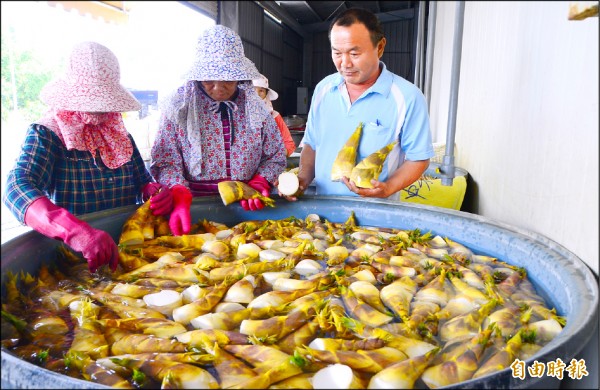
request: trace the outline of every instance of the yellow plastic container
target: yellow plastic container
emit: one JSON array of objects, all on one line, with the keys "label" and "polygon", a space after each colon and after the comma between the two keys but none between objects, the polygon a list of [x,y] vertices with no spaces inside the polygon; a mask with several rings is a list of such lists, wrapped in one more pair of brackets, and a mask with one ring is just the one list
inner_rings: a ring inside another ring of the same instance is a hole
[{"label": "yellow plastic container", "polygon": [[441,175],[439,171],[441,164],[435,163],[431,163],[425,174],[411,185],[400,191],[400,200],[406,202],[446,208],[460,210],[463,202],[466,190],[468,173],[463,169],[455,167],[455,175],[452,186],[444,186],[441,182]]}]

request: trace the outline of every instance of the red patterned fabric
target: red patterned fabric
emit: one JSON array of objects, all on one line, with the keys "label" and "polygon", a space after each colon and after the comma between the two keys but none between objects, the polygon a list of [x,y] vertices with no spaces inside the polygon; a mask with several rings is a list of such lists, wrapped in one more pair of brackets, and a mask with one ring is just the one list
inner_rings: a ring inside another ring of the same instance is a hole
[{"label": "red patterned fabric", "polygon": [[115,169],[130,161],[133,153],[133,147],[124,124],[121,113],[108,113],[96,114],[81,112],[50,110],[46,116],[37,122],[45,126],[57,134],[68,150],[89,151],[94,157],[97,149],[103,162],[108,168]]}]

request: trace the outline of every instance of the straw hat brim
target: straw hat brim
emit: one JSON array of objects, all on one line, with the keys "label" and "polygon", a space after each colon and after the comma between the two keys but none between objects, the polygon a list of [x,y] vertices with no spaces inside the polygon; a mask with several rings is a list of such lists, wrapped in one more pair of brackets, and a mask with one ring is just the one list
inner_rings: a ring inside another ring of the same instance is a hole
[{"label": "straw hat brim", "polygon": [[86,85],[75,83],[70,83],[63,79],[58,79],[47,84],[40,93],[40,99],[47,105],[60,110],[90,112],[118,112],[137,111],[141,109],[141,105],[137,99],[127,89],[120,85]]}]

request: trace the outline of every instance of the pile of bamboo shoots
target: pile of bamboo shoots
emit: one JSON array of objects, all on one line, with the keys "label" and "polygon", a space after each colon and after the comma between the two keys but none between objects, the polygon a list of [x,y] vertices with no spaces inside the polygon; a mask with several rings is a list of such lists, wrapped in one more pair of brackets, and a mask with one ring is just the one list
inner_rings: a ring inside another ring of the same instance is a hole
[{"label": "pile of bamboo shoots", "polygon": [[103,268],[97,274],[90,274],[85,261],[63,247],[57,266],[42,265],[38,275],[8,275],[2,306],[2,346],[22,359],[61,374],[119,388],[438,388],[506,369],[516,359],[527,360],[561,331],[566,320],[547,306],[527,277],[526,270],[475,252],[449,238],[413,230],[358,226],[352,213],[345,222],[331,222],[314,214],[277,220],[248,220],[230,227],[215,221],[199,220],[187,236],[166,235],[162,218],[154,217],[143,204],[124,224],[120,240],[120,266],[114,274]]}]

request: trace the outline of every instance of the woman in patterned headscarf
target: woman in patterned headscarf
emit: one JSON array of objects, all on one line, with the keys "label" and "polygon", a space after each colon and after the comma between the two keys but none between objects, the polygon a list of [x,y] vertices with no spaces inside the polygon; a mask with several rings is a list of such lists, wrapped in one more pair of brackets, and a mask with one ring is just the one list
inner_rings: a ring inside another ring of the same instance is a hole
[{"label": "woman in patterned headscarf", "polygon": [[146,168],[132,137],[125,128],[121,112],[140,110],[141,106],[131,93],[120,84],[120,68],[116,56],[106,47],[95,42],[84,42],[74,45],[65,75],[45,85],[40,94],[40,99],[50,107],[47,113],[29,127],[20,155],[8,177],[3,201],[19,221],[49,237],[61,240],[85,257],[92,273],[101,265],[108,264],[114,271],[118,263],[117,245],[108,233],[96,229],[74,216],[128,205],[133,205],[152,197],[150,207],[155,215],[167,215],[172,209],[172,197],[169,188],[153,181]]},{"label": "woman in patterned headscarf", "polygon": [[[170,219],[171,230],[177,235],[188,233],[191,227],[190,209],[192,196],[207,196],[219,194],[217,186],[220,181],[233,180],[245,182],[265,196],[269,196],[272,184],[286,167],[286,151],[276,123],[253,88],[252,80],[261,76],[254,64],[245,56],[241,38],[232,30],[220,24],[204,31],[199,40],[193,65],[185,77],[186,82],[161,103],[161,118],[158,132],[151,153],[152,158],[151,172],[157,180],[170,186],[173,194],[174,206]],[[258,198],[240,202],[244,210],[259,210],[265,206]]]}]

